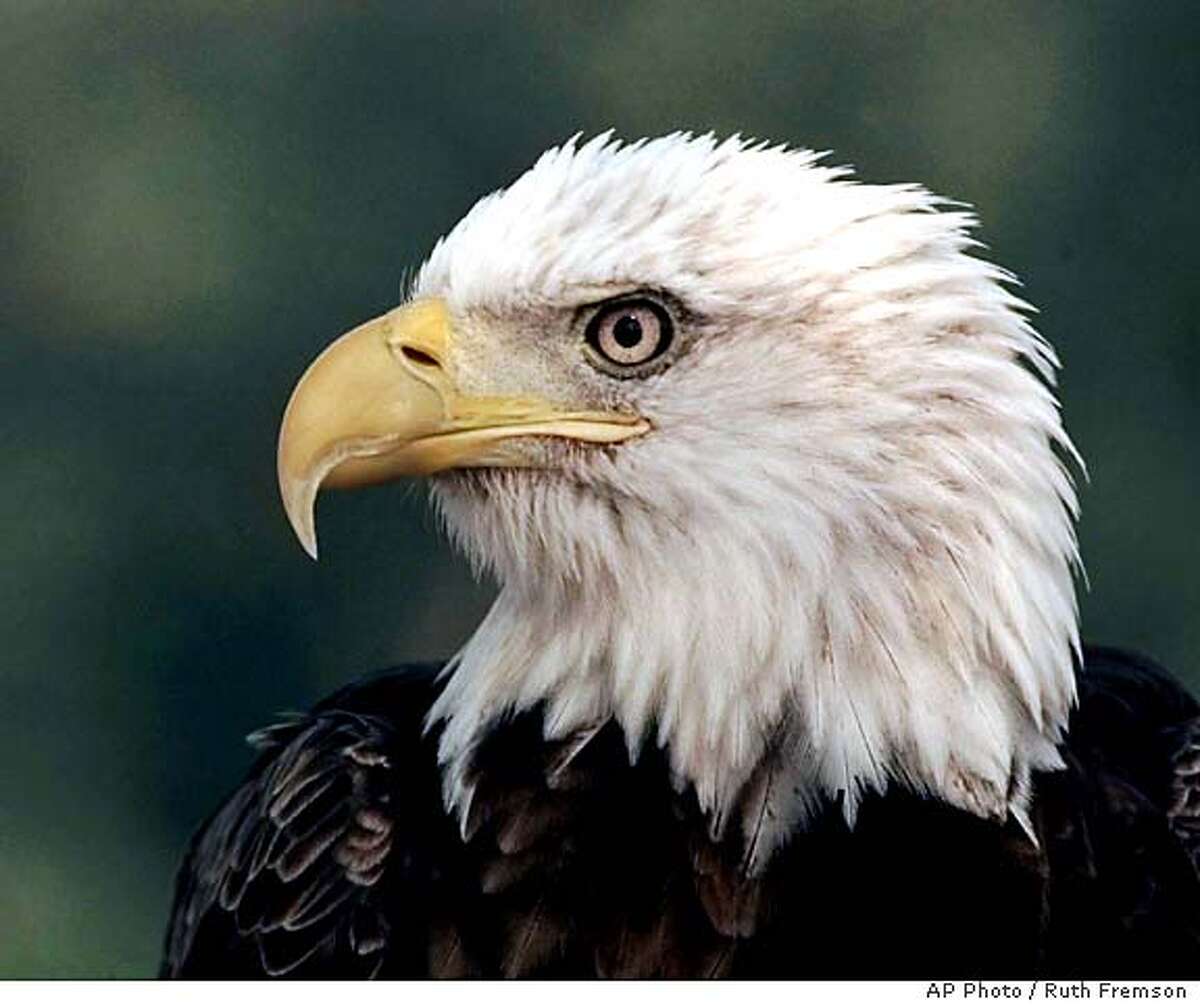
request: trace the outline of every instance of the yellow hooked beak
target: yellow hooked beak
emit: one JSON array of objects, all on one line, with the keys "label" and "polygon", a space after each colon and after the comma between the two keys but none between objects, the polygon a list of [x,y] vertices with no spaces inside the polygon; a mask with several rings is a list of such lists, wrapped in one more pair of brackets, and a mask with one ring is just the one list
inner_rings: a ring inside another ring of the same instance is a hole
[{"label": "yellow hooked beak", "polygon": [[650,424],[635,415],[564,410],[536,397],[477,397],[461,394],[447,370],[454,338],[449,314],[443,301],[431,298],[397,308],[346,333],[317,357],[294,389],[283,418],[278,447],[278,480],[286,514],[305,551],[316,558],[314,503],[321,486],[340,488],[376,484],[409,475],[424,475],[451,468],[528,466],[510,442],[519,437],[552,436],[599,444],[613,444],[647,432]]}]

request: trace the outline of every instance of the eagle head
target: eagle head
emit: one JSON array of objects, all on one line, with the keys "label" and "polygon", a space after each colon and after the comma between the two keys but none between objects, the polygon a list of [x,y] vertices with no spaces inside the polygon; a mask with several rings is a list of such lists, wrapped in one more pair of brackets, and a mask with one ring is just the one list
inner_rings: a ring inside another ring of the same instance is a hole
[{"label": "eagle head", "polygon": [[782,785],[770,847],[822,802],[839,800],[850,822],[864,793],[905,785],[987,818],[1024,817],[1030,772],[1060,765],[1056,749],[1074,694],[1073,656],[1077,651],[1075,493],[1066,463],[1075,458],[1052,392],[1056,356],[1025,318],[1027,306],[1006,288],[1010,274],[970,254],[973,216],[914,185],[862,185],[812,152],[682,133],[625,145],[606,135],[550,150],[508,188],[483,198],[430,253],[402,306],[344,336],[321,355],[297,385],[282,426],[278,470],[286,510],[303,543],[315,554],[312,508],[318,488],[429,475],[435,504],[453,541],[500,585],[487,618],[447,668],[448,680],[434,709],[448,804],[464,815],[470,799],[470,761],[481,734],[510,713],[543,704],[546,736],[559,739],[616,718],[634,756],[646,742],[665,748],[678,787],[692,789],[719,834],[769,764]]}]

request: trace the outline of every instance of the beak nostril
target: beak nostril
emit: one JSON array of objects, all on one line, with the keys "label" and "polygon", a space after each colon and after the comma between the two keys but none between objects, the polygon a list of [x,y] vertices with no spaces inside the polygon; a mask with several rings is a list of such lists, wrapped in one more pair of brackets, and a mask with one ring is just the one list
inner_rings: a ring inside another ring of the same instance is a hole
[{"label": "beak nostril", "polygon": [[426,367],[440,368],[440,362],[433,356],[419,349],[408,345],[401,346],[401,352],[408,361],[419,366]]}]

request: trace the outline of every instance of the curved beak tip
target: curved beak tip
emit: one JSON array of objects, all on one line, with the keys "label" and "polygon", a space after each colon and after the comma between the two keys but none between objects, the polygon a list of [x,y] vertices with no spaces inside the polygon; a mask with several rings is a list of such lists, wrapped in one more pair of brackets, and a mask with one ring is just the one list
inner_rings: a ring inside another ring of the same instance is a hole
[{"label": "curved beak tip", "polygon": [[291,526],[304,551],[315,561],[318,557],[318,553],[314,511],[317,492],[317,487],[310,482],[292,479],[280,473],[280,489],[286,515]]},{"label": "curved beak tip", "polygon": [[314,533],[309,537],[300,537],[301,544],[305,551],[313,561],[318,561],[318,552],[317,541]]}]

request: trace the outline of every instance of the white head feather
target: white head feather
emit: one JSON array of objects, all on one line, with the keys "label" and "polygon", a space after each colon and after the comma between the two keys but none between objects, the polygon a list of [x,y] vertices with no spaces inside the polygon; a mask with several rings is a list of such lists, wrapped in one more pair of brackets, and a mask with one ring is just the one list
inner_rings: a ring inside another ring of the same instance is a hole
[{"label": "white head feather", "polygon": [[915,185],[860,185],[810,152],[679,135],[623,146],[606,136],[549,151],[510,188],[483,199],[436,248],[413,285],[416,296],[442,296],[467,331],[478,318],[518,333],[535,356],[547,320],[611,291],[660,290],[683,308],[686,348],[666,371],[595,391],[651,420],[652,433],[614,448],[558,452],[556,470],[499,470],[443,476],[434,494],[453,539],[501,584],[495,606],[455,660],[430,722],[441,722],[447,801],[464,814],[470,798],[467,769],[477,739],[500,718],[544,701],[547,735],[560,738],[609,716],[620,721],[633,753],[647,740],[666,747],[679,786],[691,785],[718,832],[739,803],[768,750],[782,763],[787,786],[765,849],[776,846],[819,799],[839,797],[851,823],[862,795],[898,784],[936,795],[979,816],[1025,818],[1030,772],[1060,766],[1056,748],[1074,696],[1073,653],[1077,652],[1075,493],[1062,458],[1075,458],[1050,389],[1057,361],[1004,286],[1009,274],[968,254],[973,219]]}]

